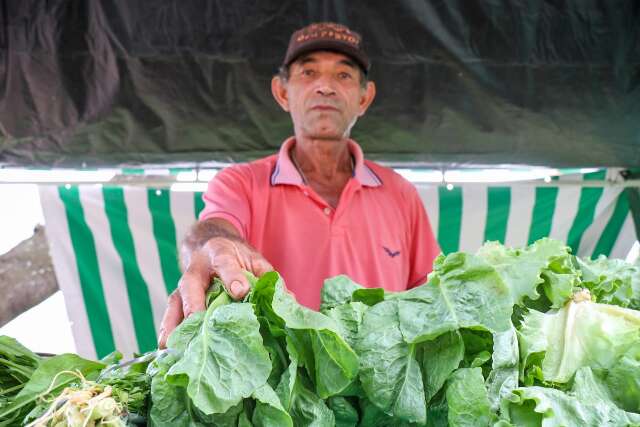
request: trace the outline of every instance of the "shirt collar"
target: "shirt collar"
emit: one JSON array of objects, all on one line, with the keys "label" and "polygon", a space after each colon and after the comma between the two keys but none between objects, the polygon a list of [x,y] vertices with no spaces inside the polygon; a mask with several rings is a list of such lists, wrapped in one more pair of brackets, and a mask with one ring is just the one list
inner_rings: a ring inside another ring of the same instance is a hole
[{"label": "shirt collar", "polygon": [[[271,177],[271,185],[277,185],[282,184],[303,185],[303,179],[292,161],[289,154],[290,150],[295,144],[295,137],[291,137],[284,141],[280,148],[275,168]],[[377,187],[382,185],[382,181],[365,163],[362,150],[358,144],[349,138],[348,143],[349,149],[355,161],[354,178],[359,181],[362,186]]]}]

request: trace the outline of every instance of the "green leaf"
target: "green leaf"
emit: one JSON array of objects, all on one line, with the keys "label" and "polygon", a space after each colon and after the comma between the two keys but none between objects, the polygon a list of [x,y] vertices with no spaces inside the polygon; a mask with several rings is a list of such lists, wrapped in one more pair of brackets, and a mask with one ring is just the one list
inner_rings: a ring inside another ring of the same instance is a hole
[{"label": "green leaf", "polygon": [[325,402],[308,388],[304,377],[298,373],[298,360],[299,356],[292,342],[287,340],[287,350],[291,358],[291,362],[288,368],[282,376],[280,383],[276,389],[276,393],[284,409],[288,411],[296,427],[302,426],[329,427],[335,425],[335,419],[332,411],[326,406]]},{"label": "green leaf", "polygon": [[[246,412],[242,412],[239,417],[237,425],[239,427],[253,427],[252,423],[249,420],[249,418]],[[231,425],[228,427],[232,427]]]},{"label": "green leaf", "polygon": [[598,302],[617,305],[634,309],[640,309],[640,267],[620,259],[608,259],[601,255],[598,259],[593,260],[577,258],[577,262],[582,273],[582,284],[592,292]]},{"label": "green leaf", "polygon": [[247,303],[233,303],[214,309],[208,308],[199,333],[192,339],[183,356],[170,370],[167,377],[172,384],[186,387],[189,396],[196,407],[206,415],[225,412],[244,398],[248,397],[259,387],[265,384],[271,370],[271,361],[263,343],[259,330],[259,324],[251,305]]},{"label": "green leaf", "polygon": [[505,397],[509,396],[514,389],[518,387],[519,363],[519,350],[517,336],[515,328],[511,327],[509,330],[494,334],[493,342],[492,369],[486,381],[486,385],[488,390],[488,398],[493,412],[498,412],[501,402]]},{"label": "green leaf", "polygon": [[353,292],[359,289],[363,289],[363,287],[355,282],[345,275],[340,275],[325,280],[321,292],[321,302],[320,311],[324,313],[330,309],[346,303],[351,302]]},{"label": "green leaf", "polygon": [[35,366],[38,364],[41,358],[30,350],[25,347],[12,337],[2,335],[4,336],[0,336],[0,358],[11,361],[17,362],[21,362]]},{"label": "green leaf", "polygon": [[444,334],[432,341],[425,343],[420,346],[422,352],[418,358],[423,370],[423,379],[425,392],[425,396],[427,403],[436,395],[452,372],[458,368],[464,356],[464,343],[458,330]]},{"label": "green leaf", "polygon": [[485,386],[481,368],[461,368],[453,373],[447,382],[446,395],[446,399],[448,403],[448,418],[449,426],[454,427],[462,427],[466,426],[473,427],[489,426],[494,421],[495,417],[490,408],[490,404]]},{"label": "green leaf", "polygon": [[401,331],[399,307],[404,301],[390,300],[379,304],[369,309],[366,314],[359,333],[357,349],[361,357],[360,361],[361,365],[360,378],[365,393],[369,400],[387,414],[411,422],[426,423],[426,405],[422,374],[418,362],[415,357],[417,344],[410,344],[406,342]]},{"label": "green leaf", "polygon": [[150,389],[150,378],[147,372],[149,364],[165,351],[161,350],[159,351],[149,352],[125,363],[112,365],[102,370],[96,382],[105,386],[110,386],[112,389],[111,393],[125,408],[128,413],[146,414]]},{"label": "green leaf", "polygon": [[606,374],[606,384],[615,403],[623,409],[632,412],[640,412],[640,345],[637,344],[616,361]]},{"label": "green leaf", "polygon": [[2,399],[8,398],[16,395],[24,385],[29,381],[40,362],[41,358],[22,345],[16,340],[7,336],[0,336],[0,412],[2,409]]},{"label": "green leaf", "polygon": [[0,409],[0,420],[10,420],[9,425],[15,422],[34,408],[38,399],[57,394],[65,387],[75,382],[79,382],[78,373],[89,379],[95,379],[100,371],[106,366],[102,363],[84,359],[74,354],[63,354],[42,360],[30,379],[21,390],[9,404]]},{"label": "green leaf", "polygon": [[307,330],[311,329],[316,330],[325,330],[340,333],[335,321],[322,313],[310,309],[297,303],[293,295],[287,292],[282,278],[276,273],[271,272],[266,274],[259,279],[259,283],[264,282],[268,283],[273,289],[272,300],[265,302],[271,304],[274,314],[284,321],[287,328],[299,330]]},{"label": "green leaf", "polygon": [[[375,405],[363,398],[360,402],[360,407],[362,416],[359,424],[357,425],[360,427],[414,427],[419,424],[411,423],[393,418],[383,412]],[[446,419],[445,423],[444,427],[446,426]]]},{"label": "green leaf", "polygon": [[449,427],[448,418],[448,405],[446,399],[446,391],[443,387],[438,393],[438,394],[431,399],[428,405],[427,412],[427,427]]},{"label": "green leaf", "polygon": [[79,381],[78,377],[70,373],[70,371],[82,374],[85,378],[92,379],[106,366],[99,362],[88,360],[71,353],[54,356],[43,360],[33,374],[34,375],[17,396],[18,398],[23,397],[39,395],[48,390],[54,391],[59,390],[70,383]]},{"label": "green leaf", "polygon": [[596,427],[605,426],[610,427],[640,425],[640,415],[624,411],[614,405],[607,397],[605,389],[596,381],[589,368],[584,368],[576,373],[576,383],[572,392],[566,393],[556,389],[536,386],[516,389],[505,404],[507,408],[510,421],[516,426],[573,426]]},{"label": "green leaf", "polygon": [[431,340],[445,333],[465,328],[474,328],[496,333],[510,329],[511,301],[509,290],[493,268],[477,257],[461,253],[455,253],[438,260],[429,283],[409,291],[390,295],[388,299],[367,310],[360,328],[356,349],[360,355],[361,370],[360,377],[363,388],[369,400],[388,414],[410,422],[426,423],[426,399],[420,366],[416,359],[417,344]]},{"label": "green leaf", "polygon": [[167,347],[180,352],[184,352],[191,341],[200,331],[206,312],[207,311],[200,311],[192,314],[176,327],[167,340]]},{"label": "green leaf", "polygon": [[281,377],[289,364],[289,360],[285,349],[284,349],[280,339],[273,337],[268,331],[264,331],[261,329],[265,348],[268,352],[272,363],[272,367],[267,382],[272,388],[276,388],[280,381]]},{"label": "green leaf", "polygon": [[284,320],[275,313],[272,306],[272,303],[276,288],[276,283],[280,280],[280,276],[276,272],[264,274],[255,284],[252,291],[249,295],[249,300],[253,305],[255,314],[258,318],[261,325],[264,330],[269,332],[272,337],[277,338],[286,336]]},{"label": "green leaf", "polygon": [[320,397],[325,398],[339,393],[351,384],[358,374],[358,357],[340,334],[340,326],[330,317],[298,304],[294,297],[288,293],[280,276],[272,272],[262,276],[256,285],[256,289],[260,295],[252,299],[259,312],[263,313],[269,323],[285,330],[291,346],[293,346],[299,355],[300,363],[306,367],[314,382],[316,391]]},{"label": "green leaf", "polygon": [[577,369],[583,366],[587,366],[597,369],[609,369],[640,337],[640,312],[615,306],[584,301],[578,302],[571,301],[559,310],[554,310],[544,314],[532,310],[524,318],[519,334],[523,366],[530,365],[528,358],[535,353],[544,353],[541,363],[541,367],[544,380],[557,383],[565,383],[569,381]]},{"label": "green leaf", "polygon": [[122,353],[118,350],[114,350],[114,351],[110,353],[104,357],[100,359],[100,362],[106,365],[109,365],[118,363],[123,357]]},{"label": "green leaf", "polygon": [[323,400],[314,393],[302,382],[300,377],[297,377],[294,383],[290,401],[289,412],[296,427],[333,427],[335,424],[335,417],[332,411],[328,408]]},{"label": "green leaf", "polygon": [[272,388],[267,384],[255,390],[252,396],[256,401],[256,406],[253,414],[252,421],[253,425],[257,427],[293,427],[293,422],[288,412],[283,407],[278,397]]},{"label": "green leaf", "polygon": [[382,288],[362,288],[354,291],[352,295],[352,302],[360,302],[365,304],[369,306],[372,306],[384,300],[388,293]]},{"label": "green leaf", "polygon": [[[510,329],[511,298],[509,289],[494,269],[480,258],[462,253],[452,253],[435,266],[430,282],[414,289],[394,295],[394,299],[401,301],[402,308],[399,312],[401,332],[407,342],[418,342],[430,340],[446,332],[463,328],[481,328],[491,332],[498,332]],[[371,308],[369,312],[379,306],[389,301],[385,301]]]},{"label": "green leaf", "polygon": [[357,410],[355,408],[346,398],[338,396],[328,398],[327,404],[334,414],[335,418],[336,427],[356,427],[359,419]]},{"label": "green leaf", "polygon": [[579,283],[579,273],[573,266],[570,248],[560,241],[546,238],[537,241],[528,247],[520,248],[509,248],[497,242],[487,242],[478,250],[477,255],[496,268],[501,277],[510,289],[514,304],[523,305],[526,300],[535,300],[539,298],[538,288],[542,283],[546,294],[554,307],[561,307],[571,296],[574,289]]},{"label": "green leaf", "polygon": [[279,383],[277,386],[275,391],[283,407],[288,411],[292,405],[293,395],[297,378],[298,362],[298,356],[292,344],[288,343],[287,348],[291,361],[288,367],[283,373]]},{"label": "green leaf", "polygon": [[220,278],[216,277],[212,281],[206,293],[206,299],[205,304],[208,308],[213,302],[221,293],[225,292],[224,284]]},{"label": "green leaf", "polygon": [[559,257],[551,260],[547,269],[543,273],[544,283],[543,287],[545,294],[550,302],[552,308],[560,308],[569,301],[573,294],[578,290],[580,285],[579,272],[574,268],[570,257]]},{"label": "green leaf", "polygon": [[353,348],[355,345],[360,325],[362,322],[364,314],[369,307],[361,302],[351,302],[333,308],[327,311],[326,314],[335,321],[339,329],[341,335],[349,345]]},{"label": "green leaf", "polygon": [[314,354],[314,368],[316,389],[319,396],[323,398],[338,394],[347,388],[356,378],[359,368],[359,364],[357,356],[351,348],[339,335],[334,332],[326,330],[319,330],[315,331],[311,330],[309,334],[311,338],[312,347]]},{"label": "green leaf", "polygon": [[167,382],[165,377],[171,366],[174,365],[178,358],[176,353],[167,352],[161,355],[149,365],[148,372],[152,376],[151,385],[151,394],[152,404],[150,409],[148,422],[151,427],[193,427],[202,425],[199,421],[184,387],[176,386]]}]

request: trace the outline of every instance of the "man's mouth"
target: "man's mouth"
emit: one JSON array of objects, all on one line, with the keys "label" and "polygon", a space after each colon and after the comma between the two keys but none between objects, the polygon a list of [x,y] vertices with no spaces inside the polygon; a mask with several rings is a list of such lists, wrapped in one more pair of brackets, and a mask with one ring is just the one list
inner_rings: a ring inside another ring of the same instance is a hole
[{"label": "man's mouth", "polygon": [[327,111],[339,111],[338,108],[335,107],[331,105],[316,105],[311,108],[312,110]]}]

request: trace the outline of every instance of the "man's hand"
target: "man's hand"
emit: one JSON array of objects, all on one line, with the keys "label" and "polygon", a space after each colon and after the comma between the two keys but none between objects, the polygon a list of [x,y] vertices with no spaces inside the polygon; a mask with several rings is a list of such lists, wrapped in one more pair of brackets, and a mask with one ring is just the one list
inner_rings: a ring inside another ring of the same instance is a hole
[{"label": "man's hand", "polygon": [[273,269],[263,256],[245,243],[238,239],[222,237],[214,237],[205,243],[202,247],[191,254],[190,261],[178,284],[178,288],[170,295],[167,308],[164,314],[160,327],[159,348],[164,348],[168,337],[178,324],[193,313],[205,309],[205,294],[213,277],[218,277],[222,280],[229,295],[236,300],[242,299],[250,290],[250,286],[244,272],[245,270],[259,276]]}]

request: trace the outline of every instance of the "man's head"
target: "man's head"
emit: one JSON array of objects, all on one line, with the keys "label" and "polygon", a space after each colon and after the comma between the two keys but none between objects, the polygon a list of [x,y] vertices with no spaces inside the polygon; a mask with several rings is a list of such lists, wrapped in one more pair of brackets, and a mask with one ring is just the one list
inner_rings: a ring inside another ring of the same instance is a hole
[{"label": "man's head", "polygon": [[339,24],[331,23],[319,23],[310,25],[293,33],[279,75],[272,79],[272,92],[276,100],[284,110],[290,112],[294,125],[296,135],[318,139],[343,139],[349,136],[350,131],[359,116],[363,115],[375,97],[375,85],[366,79],[370,64],[367,56],[362,48],[360,35]]}]

